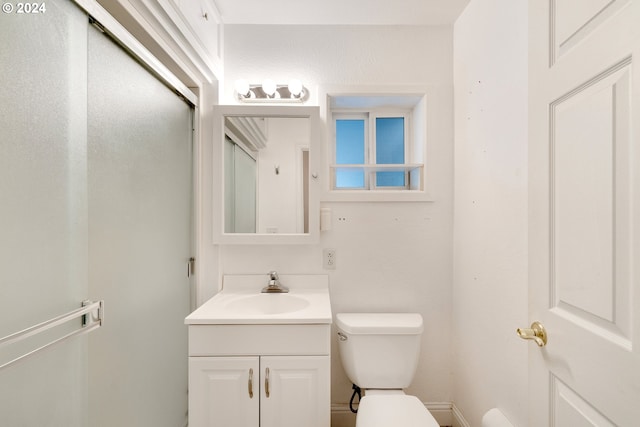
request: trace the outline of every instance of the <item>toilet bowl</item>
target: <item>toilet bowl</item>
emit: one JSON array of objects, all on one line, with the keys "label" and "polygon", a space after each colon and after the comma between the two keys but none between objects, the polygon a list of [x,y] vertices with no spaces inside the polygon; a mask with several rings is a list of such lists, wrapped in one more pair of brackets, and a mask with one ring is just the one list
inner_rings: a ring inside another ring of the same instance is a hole
[{"label": "toilet bowl", "polygon": [[356,427],[439,427],[438,423],[424,405],[417,397],[409,395],[366,395],[361,400],[356,418]]},{"label": "toilet bowl", "polygon": [[421,334],[423,330],[422,317],[414,313],[338,313],[336,319],[340,356],[347,375],[353,383],[364,390],[364,396],[360,402],[356,419],[356,427],[387,427],[391,425],[401,427],[439,427],[438,423],[418,398],[404,393],[403,389],[409,386],[416,371],[420,349]]}]

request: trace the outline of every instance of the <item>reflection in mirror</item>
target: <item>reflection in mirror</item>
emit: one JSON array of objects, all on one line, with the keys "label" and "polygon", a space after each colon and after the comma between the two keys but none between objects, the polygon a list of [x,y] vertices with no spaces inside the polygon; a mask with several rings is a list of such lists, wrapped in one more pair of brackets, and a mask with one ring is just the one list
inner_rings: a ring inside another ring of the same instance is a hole
[{"label": "reflection in mirror", "polygon": [[256,184],[257,164],[256,159],[227,136],[225,142],[225,233],[256,233]]},{"label": "reflection in mirror", "polygon": [[306,117],[283,117],[239,116],[225,116],[224,123],[225,144],[224,150],[224,233],[288,234],[300,234],[309,233],[309,167],[310,119]]}]

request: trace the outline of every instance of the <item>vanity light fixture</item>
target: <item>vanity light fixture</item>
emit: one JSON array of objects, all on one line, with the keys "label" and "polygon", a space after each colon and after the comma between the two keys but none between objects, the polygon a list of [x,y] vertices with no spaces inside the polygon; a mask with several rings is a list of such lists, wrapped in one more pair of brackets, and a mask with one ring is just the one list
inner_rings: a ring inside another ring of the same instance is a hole
[{"label": "vanity light fixture", "polygon": [[276,96],[276,91],[277,87],[276,83],[272,80],[271,79],[268,79],[264,80],[261,86],[262,90],[266,94],[268,98],[273,98],[277,97],[279,94],[279,92]]},{"label": "vanity light fixture", "polygon": [[245,79],[240,79],[235,81],[235,91],[236,97],[239,101],[253,103],[285,103],[292,102],[301,103],[306,101],[309,97],[309,91],[305,88],[300,80],[296,79],[291,80],[288,84],[276,84],[274,80],[268,79],[264,80],[261,84],[249,84]]}]

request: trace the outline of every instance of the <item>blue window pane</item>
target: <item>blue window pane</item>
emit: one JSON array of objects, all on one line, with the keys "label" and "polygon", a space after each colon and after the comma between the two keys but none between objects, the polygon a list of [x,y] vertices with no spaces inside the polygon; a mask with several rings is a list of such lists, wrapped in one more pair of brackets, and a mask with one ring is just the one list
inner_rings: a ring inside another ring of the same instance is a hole
[{"label": "blue window pane", "polygon": [[[365,119],[340,119],[336,121],[336,164],[364,164],[365,156]],[[336,188],[364,188],[364,171],[342,170],[336,170]]]},{"label": "blue window pane", "polygon": [[355,170],[336,170],[336,188],[364,188],[364,172]]},{"label": "blue window pane", "polygon": [[336,120],[336,164],[364,164],[365,143],[364,139],[365,121],[363,120]]},{"label": "blue window pane", "polygon": [[390,118],[376,118],[376,164],[403,164],[405,156],[404,149],[404,117],[394,117]]},{"label": "blue window pane", "polygon": [[[405,139],[404,130],[404,117],[391,117],[387,118],[376,118],[376,164],[403,164],[405,159],[404,144]],[[399,187],[405,187],[405,172],[376,172],[376,186],[381,187],[390,186]]]},{"label": "blue window pane", "polygon": [[379,187],[405,187],[405,172],[376,172],[376,185]]}]

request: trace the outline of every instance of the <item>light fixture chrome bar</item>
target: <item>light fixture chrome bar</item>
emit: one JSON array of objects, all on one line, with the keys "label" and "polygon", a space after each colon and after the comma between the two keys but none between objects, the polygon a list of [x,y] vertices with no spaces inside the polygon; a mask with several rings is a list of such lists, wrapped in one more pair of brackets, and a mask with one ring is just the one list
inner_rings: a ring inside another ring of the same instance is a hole
[{"label": "light fixture chrome bar", "polygon": [[264,84],[250,84],[239,92],[237,87],[235,91],[236,97],[240,102],[255,103],[303,103],[309,99],[309,91],[305,86],[298,87],[299,93],[296,94],[292,93],[289,85],[275,85],[275,90],[271,93],[267,93],[264,88]]}]

